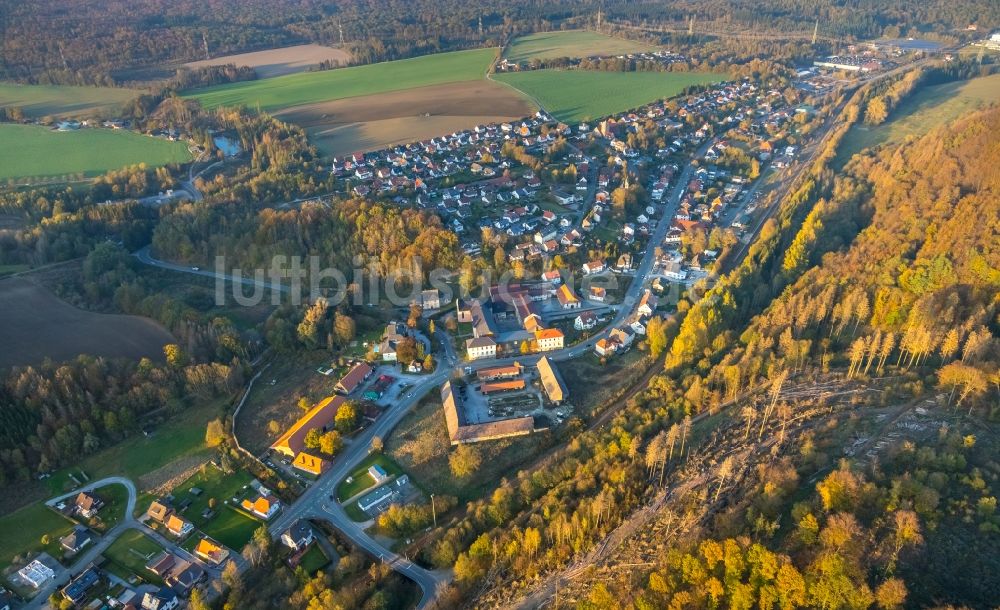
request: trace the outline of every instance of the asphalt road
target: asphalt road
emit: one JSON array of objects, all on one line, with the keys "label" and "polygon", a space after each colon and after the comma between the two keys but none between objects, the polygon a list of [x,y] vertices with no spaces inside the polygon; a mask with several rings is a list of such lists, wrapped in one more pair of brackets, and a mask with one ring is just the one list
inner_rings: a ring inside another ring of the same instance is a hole
[{"label": "asphalt road", "polygon": [[[213,579],[221,577],[221,569],[205,563],[173,542],[134,518],[137,493],[134,483],[129,479],[122,477],[110,477],[91,482],[72,491],[46,501],[46,505],[52,507],[64,500],[71,500],[84,491],[89,491],[115,484],[124,486],[128,492],[128,499],[122,521],[97,540],[86,547],[69,567],[57,570],[55,578],[46,583],[23,608],[27,610],[38,610],[48,607],[48,599],[51,594],[67,584],[71,577],[81,571],[90,563],[96,560],[119,537],[128,530],[137,530],[153,539],[165,549],[186,560],[200,564]],[[243,567],[243,559],[234,553],[234,559]]]}]

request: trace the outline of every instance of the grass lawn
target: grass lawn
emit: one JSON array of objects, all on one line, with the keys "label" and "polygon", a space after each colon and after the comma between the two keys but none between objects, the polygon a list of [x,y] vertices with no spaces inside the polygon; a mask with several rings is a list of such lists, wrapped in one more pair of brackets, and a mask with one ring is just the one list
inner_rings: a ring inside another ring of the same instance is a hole
[{"label": "grass lawn", "polygon": [[[27,552],[50,550],[55,557],[59,558],[60,554],[55,551],[58,546],[58,538],[70,532],[74,523],[58,514],[41,503],[37,503],[0,518],[0,569],[6,567],[14,558]],[[40,538],[47,534],[50,539],[49,545],[43,545]]]},{"label": "grass lawn", "polygon": [[487,48],[430,55],[395,61],[324,71],[301,73],[267,79],[227,84],[186,92],[185,97],[198,98],[207,109],[222,106],[257,106],[269,111],[313,103],[447,83],[482,79],[496,53],[495,49]]},{"label": "grass lawn", "polygon": [[[204,533],[215,540],[238,552],[249,542],[256,530],[264,524],[260,521],[247,516],[241,512],[228,506],[222,506],[211,520],[201,528]],[[197,535],[190,538],[197,538]]]},{"label": "grass lawn", "polygon": [[46,85],[27,85],[5,82],[0,82],[0,107],[20,107],[28,117],[37,118],[48,116],[85,116],[97,114],[117,114],[122,104],[143,92],[138,90],[121,88]]},{"label": "grass lawn", "polygon": [[370,454],[350,475],[353,479],[352,483],[347,483],[346,479],[338,485],[337,492],[338,500],[342,502],[373,486],[375,482],[367,472],[368,468],[377,463],[390,475],[400,475],[404,473],[403,469],[389,457],[381,453]]},{"label": "grass lawn", "polygon": [[224,400],[192,407],[170,419],[154,429],[150,436],[137,435],[113,447],[82,459],[77,465],[57,471],[47,481],[51,496],[75,487],[69,475],[74,474],[80,482],[86,482],[80,475],[81,469],[92,480],[114,475],[124,475],[135,481],[146,474],[180,458],[201,454],[207,458],[212,452],[204,443],[206,423],[220,414]]},{"label": "grass lawn", "polygon": [[611,72],[580,70],[561,70],[547,69],[494,75],[493,79],[506,83],[523,92],[558,119],[568,122],[578,122],[595,119],[635,108],[654,101],[678,95],[685,87],[721,82],[722,77],[716,74],[692,72],[665,73],[655,72]]},{"label": "grass lawn", "polygon": [[31,268],[26,264],[7,264],[5,265],[0,265],[0,278],[8,275],[25,271]]},{"label": "grass lawn", "polygon": [[922,88],[907,98],[889,115],[889,119],[883,124],[873,127],[862,124],[854,125],[837,151],[837,164],[841,166],[855,154],[866,148],[885,143],[899,143],[909,136],[921,136],[935,128],[986,105],[1000,101],[1000,73],[989,76],[931,86]]},{"label": "grass lawn", "polygon": [[[209,524],[217,518],[204,519],[201,514],[208,506],[213,497],[216,501],[214,510],[218,513],[222,513],[226,502],[235,496],[241,499],[243,487],[251,481],[252,477],[247,472],[239,471],[232,474],[226,474],[207,463],[201,470],[190,477],[172,491],[175,501],[175,505],[186,500],[192,501],[182,513],[184,517],[200,528]],[[190,494],[191,488],[198,488],[202,490],[201,494],[197,496]]]},{"label": "grass lawn", "polygon": [[113,170],[140,163],[156,166],[189,161],[191,157],[184,142],[173,142],[122,130],[98,129],[83,129],[61,133],[42,126],[5,124],[0,126],[0,179],[33,177],[94,176]]},{"label": "grass lawn", "polygon": [[548,59],[564,57],[582,58],[598,55],[607,56],[655,50],[655,46],[640,42],[610,36],[587,30],[570,30],[566,31],[543,32],[517,38],[507,49],[504,57],[515,62],[525,62],[535,59]]},{"label": "grass lawn", "polygon": [[128,491],[123,485],[115,484],[99,487],[94,491],[105,503],[98,513],[100,525],[94,529],[105,532],[121,522],[127,507],[128,499]]},{"label": "grass lawn", "polygon": [[116,539],[102,555],[108,559],[107,569],[121,578],[127,580],[134,574],[147,581],[157,584],[162,584],[162,580],[144,568],[146,563],[153,557],[163,551],[159,544],[138,530],[128,530]]},{"label": "grass lawn", "polygon": [[305,570],[307,574],[313,574],[330,563],[330,560],[326,556],[318,544],[314,544],[305,554],[301,559],[300,566]]},{"label": "grass lawn", "polygon": [[386,452],[404,468],[425,492],[455,496],[459,499],[460,504],[480,497],[490,489],[503,477],[514,478],[520,465],[533,459],[548,447],[549,435],[536,434],[523,437],[478,443],[473,446],[481,455],[481,466],[475,474],[467,479],[457,479],[451,473],[448,458],[452,450],[448,437],[440,399],[427,398],[403,419],[386,442]]}]

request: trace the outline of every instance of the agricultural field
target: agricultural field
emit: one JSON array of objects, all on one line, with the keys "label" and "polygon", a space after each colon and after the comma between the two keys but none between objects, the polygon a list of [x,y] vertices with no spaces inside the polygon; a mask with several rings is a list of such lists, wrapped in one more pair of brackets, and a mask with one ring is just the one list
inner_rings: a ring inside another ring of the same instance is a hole
[{"label": "agricultural field", "polygon": [[371,95],[439,84],[482,79],[497,51],[491,48],[430,55],[395,61],[324,71],[295,74],[260,80],[226,84],[186,92],[185,97],[198,99],[207,109],[222,106],[260,106],[261,110],[276,111],[288,108],[346,98]]},{"label": "agricultural field", "polygon": [[507,84],[526,94],[545,110],[560,120],[573,123],[594,119],[635,108],[654,101],[674,96],[682,92],[686,87],[719,82],[723,78],[716,74],[692,72],[661,73],[657,72],[610,72],[579,70],[562,70],[546,69],[521,72],[495,74],[493,79]]},{"label": "agricultural field", "polygon": [[48,357],[56,361],[72,359],[83,353],[100,356],[163,359],[163,346],[176,340],[167,330],[152,320],[136,316],[113,314],[99,314],[78,309],[61,300],[44,287],[22,278],[7,278],[0,281],[0,311],[5,312],[0,322],[0,345],[5,346],[0,352],[0,368],[37,363]]},{"label": "agricultural field", "polygon": [[608,56],[657,50],[655,46],[640,42],[610,36],[587,30],[570,30],[566,31],[543,32],[517,38],[507,49],[504,56],[512,62],[528,62],[534,59],[544,60],[563,57],[582,58],[598,55]]},{"label": "agricultural field", "polygon": [[99,87],[86,87],[51,85],[27,85],[5,82],[0,82],[0,107],[20,107],[28,118],[59,117],[113,116],[118,113],[123,103],[144,92],[134,89]]},{"label": "agricultural field", "polygon": [[268,78],[305,71],[325,61],[332,61],[344,66],[350,59],[350,54],[347,50],[315,44],[305,44],[295,46],[222,56],[216,58],[185,63],[184,67],[193,68],[231,64],[238,66],[248,66],[254,68],[259,78]]},{"label": "agricultural field", "polygon": [[188,162],[191,158],[185,143],[158,139],[123,130],[90,129],[62,132],[35,125],[2,124],[0,128],[0,180],[31,178],[93,177],[115,169],[141,163],[153,166]]},{"label": "agricultural field", "polygon": [[355,97],[299,106],[276,112],[277,116],[300,125],[306,129],[312,142],[325,154],[334,156],[383,148],[397,144],[421,140],[491,122],[513,121],[533,114],[536,109],[525,97],[505,86],[483,79],[422,87],[367,96]]},{"label": "agricultural field", "polygon": [[853,127],[838,150],[838,160],[843,164],[855,154],[867,148],[885,143],[898,143],[911,136],[920,137],[935,128],[990,104],[1000,102],[1000,73],[994,75],[921,88],[901,103],[890,115],[886,122],[875,127],[859,124]]}]

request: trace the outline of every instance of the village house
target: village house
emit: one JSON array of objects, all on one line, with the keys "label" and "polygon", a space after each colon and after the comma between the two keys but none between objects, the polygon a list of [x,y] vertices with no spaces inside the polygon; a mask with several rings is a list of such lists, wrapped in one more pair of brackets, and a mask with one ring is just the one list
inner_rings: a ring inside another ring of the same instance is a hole
[{"label": "village house", "polygon": [[93,518],[104,505],[103,501],[100,497],[90,491],[79,492],[75,500],[76,513],[85,518]]},{"label": "village house", "polygon": [[293,551],[299,551],[307,547],[313,542],[314,538],[313,528],[306,521],[299,519],[294,522],[289,528],[282,533],[281,540],[284,545]]},{"label": "village house", "polygon": [[489,336],[473,337],[466,340],[466,348],[469,361],[487,358],[495,358],[497,351],[497,343]]},{"label": "village house", "polygon": [[577,316],[574,321],[574,328],[579,331],[586,330],[590,330],[596,327],[597,323],[597,316],[592,312],[584,312]]},{"label": "village house", "polygon": [[329,466],[329,462],[322,458],[311,455],[305,452],[299,452],[292,463],[293,468],[314,476],[320,476]]},{"label": "village house", "polygon": [[386,362],[397,362],[397,345],[406,338],[408,334],[405,325],[395,321],[388,323],[382,341],[374,349],[375,353],[380,355],[382,360]]},{"label": "village house", "polygon": [[545,329],[535,331],[534,335],[537,350],[543,352],[561,349],[564,347],[564,335],[559,329]]},{"label": "village house", "polygon": [[194,527],[192,523],[180,517],[175,514],[171,514],[167,519],[164,525],[170,533],[177,537],[182,537],[188,535],[193,531]]},{"label": "village house", "polygon": [[423,310],[426,311],[436,310],[441,307],[440,292],[437,288],[422,291],[421,296],[421,305]]},{"label": "village house", "polygon": [[266,521],[271,519],[281,508],[279,499],[271,495],[259,495],[252,499],[246,497],[241,503],[241,507],[247,511]]},{"label": "village house", "polygon": [[141,602],[141,608],[144,610],[173,610],[179,606],[180,602],[176,594],[171,588],[164,586],[153,592],[145,592]]},{"label": "village house", "polygon": [[607,292],[605,288],[596,286],[590,286],[590,293],[588,298],[593,301],[604,303],[606,300]]},{"label": "village house", "polygon": [[199,557],[216,565],[221,565],[228,557],[229,552],[225,547],[206,537],[199,540],[194,550],[194,554]]},{"label": "village house", "polygon": [[647,317],[652,315],[658,304],[658,298],[654,295],[650,289],[646,289],[643,293],[636,310],[638,314]]},{"label": "village house", "polygon": [[593,261],[583,264],[582,270],[585,275],[591,275],[601,273],[606,270],[606,266],[604,262],[599,260],[597,261]]},{"label": "village house", "polygon": [[81,525],[76,525],[69,534],[60,539],[60,546],[68,552],[73,553],[77,553],[93,541],[93,536],[87,528]]}]

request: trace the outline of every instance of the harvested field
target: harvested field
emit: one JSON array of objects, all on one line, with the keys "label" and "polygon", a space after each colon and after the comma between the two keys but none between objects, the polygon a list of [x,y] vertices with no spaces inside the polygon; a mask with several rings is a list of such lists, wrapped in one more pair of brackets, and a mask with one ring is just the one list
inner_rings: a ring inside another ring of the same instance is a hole
[{"label": "harvested field", "polygon": [[145,356],[158,360],[163,358],[163,345],[174,341],[173,336],[155,321],[137,316],[98,314],[78,309],[61,300],[42,286],[22,278],[8,278],[0,281],[0,311],[5,312],[0,321],[0,345],[5,346],[0,352],[0,369],[17,365],[35,364],[47,358],[57,361],[72,359],[83,353],[100,356],[138,358]]},{"label": "harvested field", "polygon": [[490,81],[482,80],[444,84],[299,106],[278,112],[277,116],[300,125],[307,129],[313,141],[325,154],[336,155],[380,149],[396,144],[429,138],[486,123],[516,120],[535,113],[535,108],[525,98],[509,88]]},{"label": "harvested field", "polygon": [[207,60],[189,62],[183,65],[190,68],[230,64],[253,67],[261,79],[305,71],[309,68],[327,60],[334,61],[343,66],[350,60],[350,54],[346,50],[314,44],[305,44],[296,46],[223,56]]}]

